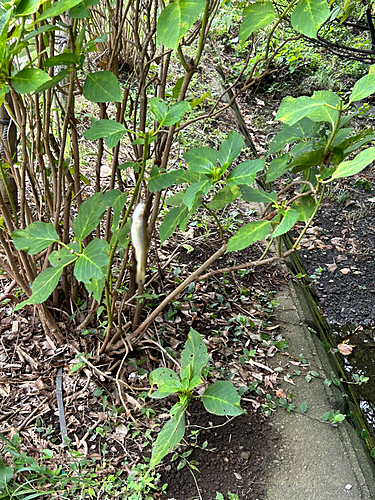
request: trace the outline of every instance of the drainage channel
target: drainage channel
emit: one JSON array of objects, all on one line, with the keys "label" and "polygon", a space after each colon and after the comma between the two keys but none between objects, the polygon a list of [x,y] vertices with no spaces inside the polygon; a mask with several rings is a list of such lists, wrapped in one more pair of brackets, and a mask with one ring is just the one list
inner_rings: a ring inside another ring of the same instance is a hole
[{"label": "drainage channel", "polygon": [[[347,412],[349,421],[365,441],[369,452],[375,448],[375,387],[373,383],[360,383],[363,378],[369,377],[372,382],[375,378],[375,341],[374,337],[375,331],[361,328],[348,326],[333,329],[329,326],[318,305],[318,300],[312,284],[308,279],[297,280],[295,285],[298,291],[300,299],[304,300],[305,306],[311,311],[312,323],[307,326],[318,335],[331,359],[331,363],[335,368],[335,374],[338,380],[341,380],[340,388],[347,402]],[[286,264],[294,276],[306,274],[298,252],[294,252],[286,260]],[[354,347],[350,356],[343,356],[337,352],[337,345],[344,342]],[[287,234],[284,238],[284,245],[287,249],[291,247],[291,242]]]}]

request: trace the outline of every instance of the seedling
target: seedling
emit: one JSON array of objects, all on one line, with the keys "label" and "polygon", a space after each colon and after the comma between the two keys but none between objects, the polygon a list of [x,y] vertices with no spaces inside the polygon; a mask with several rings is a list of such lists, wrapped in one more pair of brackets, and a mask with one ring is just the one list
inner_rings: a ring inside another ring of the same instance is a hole
[{"label": "seedling", "polygon": [[232,384],[227,381],[217,381],[206,389],[202,396],[194,396],[192,391],[202,383],[202,372],[209,360],[207,349],[198,332],[191,328],[183,351],[181,355],[181,368],[179,374],[168,368],[159,368],[151,372],[149,377],[151,388],[156,383],[157,391],[149,395],[153,398],[164,398],[176,393],[180,400],[171,408],[170,413],[171,417],[161,430],[154,445],[149,466],[150,470],[154,468],[182,439],[185,433],[185,413],[192,398],[200,397],[206,410],[216,415],[227,416],[235,416],[244,413],[240,406],[240,398]]}]

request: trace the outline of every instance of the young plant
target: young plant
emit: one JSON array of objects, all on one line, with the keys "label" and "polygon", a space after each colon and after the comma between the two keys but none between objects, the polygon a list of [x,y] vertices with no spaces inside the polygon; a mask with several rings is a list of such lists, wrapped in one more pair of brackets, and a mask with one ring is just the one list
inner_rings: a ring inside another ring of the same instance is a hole
[{"label": "young plant", "polygon": [[183,351],[181,355],[181,368],[179,374],[168,368],[158,368],[149,375],[151,388],[155,383],[158,390],[150,395],[154,398],[164,398],[176,393],[180,400],[171,408],[170,413],[171,417],[161,430],[154,445],[149,466],[151,470],[181,441],[185,433],[185,413],[192,398],[201,398],[204,406],[207,411],[216,415],[225,416],[236,416],[244,413],[240,406],[240,398],[232,384],[227,381],[217,381],[208,387],[201,396],[193,395],[193,390],[202,383],[202,371],[207,364],[209,359],[206,347],[199,333],[191,328]]}]

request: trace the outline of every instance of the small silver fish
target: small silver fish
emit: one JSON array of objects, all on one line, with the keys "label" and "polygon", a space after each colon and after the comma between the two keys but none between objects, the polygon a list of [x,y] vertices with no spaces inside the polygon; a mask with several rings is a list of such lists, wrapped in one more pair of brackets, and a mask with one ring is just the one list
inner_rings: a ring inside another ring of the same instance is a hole
[{"label": "small silver fish", "polygon": [[145,218],[145,203],[139,203],[134,210],[132,221],[131,232],[132,243],[135,251],[135,255],[137,263],[136,274],[136,280],[138,284],[143,284],[145,281],[147,255],[149,250],[149,243],[147,235],[147,224]]}]

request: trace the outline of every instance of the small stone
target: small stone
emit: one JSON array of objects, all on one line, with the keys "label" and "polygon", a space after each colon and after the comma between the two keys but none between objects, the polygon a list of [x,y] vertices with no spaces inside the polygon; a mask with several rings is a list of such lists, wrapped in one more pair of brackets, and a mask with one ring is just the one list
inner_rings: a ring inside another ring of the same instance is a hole
[{"label": "small stone", "polygon": [[242,452],[241,455],[244,460],[248,460],[250,456],[251,455],[247,452]]},{"label": "small stone", "polygon": [[348,491],[352,489],[352,485],[351,484],[347,484],[345,487],[346,490]]}]

